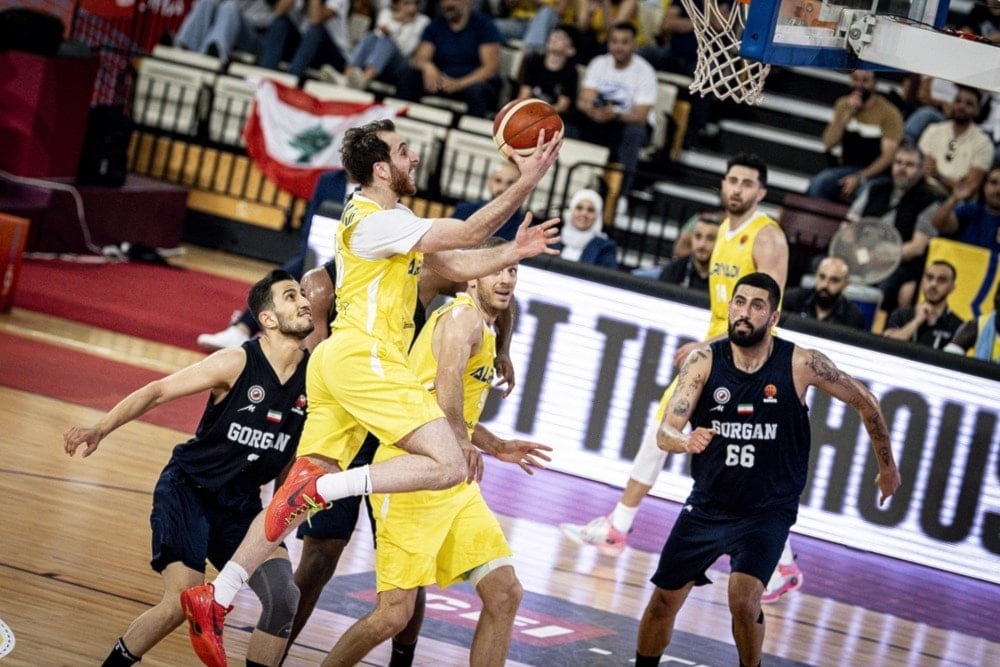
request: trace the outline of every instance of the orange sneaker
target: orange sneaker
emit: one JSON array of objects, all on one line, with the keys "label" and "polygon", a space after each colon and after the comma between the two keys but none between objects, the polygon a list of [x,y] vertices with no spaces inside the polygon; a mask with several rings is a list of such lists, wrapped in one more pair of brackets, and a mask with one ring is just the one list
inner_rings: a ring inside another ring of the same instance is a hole
[{"label": "orange sneaker", "polygon": [[284,483],[275,493],[266,511],[265,520],[265,535],[268,541],[274,542],[279,539],[284,530],[296,520],[301,513],[306,512],[307,520],[315,513],[325,508],[326,502],[316,491],[316,480],[327,472],[324,469],[305,457],[298,457],[294,463]]},{"label": "orange sneaker", "polygon": [[183,590],[180,597],[182,607],[189,624],[189,638],[193,649],[201,661],[209,667],[227,667],[227,658],[223,643],[223,631],[225,615],[234,607],[224,608],[214,600],[214,586],[211,582]]}]

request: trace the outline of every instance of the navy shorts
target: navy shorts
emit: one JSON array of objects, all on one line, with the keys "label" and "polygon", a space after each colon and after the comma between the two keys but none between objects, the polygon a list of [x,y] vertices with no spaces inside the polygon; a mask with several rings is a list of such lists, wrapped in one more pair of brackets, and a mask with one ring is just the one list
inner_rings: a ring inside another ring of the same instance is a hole
[{"label": "navy shorts", "polygon": [[657,568],[650,581],[665,590],[678,590],[693,580],[697,586],[711,583],[706,574],[707,569],[722,555],[730,555],[731,571],[755,576],[766,586],[779,560],[790,529],[797,517],[797,508],[793,506],[771,508],[747,515],[733,515],[686,504],[679,515],[663,548]]},{"label": "navy shorts", "polygon": [[[309,522],[302,523],[297,530],[297,536],[301,539],[308,536],[317,539],[336,539],[349,541],[357,523],[362,496],[352,496],[335,501],[330,507],[312,516]],[[378,445],[378,439],[369,433],[348,468],[357,468],[371,463]],[[375,526],[370,503],[368,497],[364,497],[373,537],[375,533]]]},{"label": "navy shorts", "polygon": [[206,559],[219,569],[229,560],[244,537],[251,523],[262,508],[259,495],[246,497],[243,502],[223,505],[218,502],[218,493],[198,486],[176,465],[168,464],[161,474],[154,489],[152,510],[150,518],[152,533],[152,553],[151,568],[160,573],[168,564],[179,561],[192,570],[204,572]]}]

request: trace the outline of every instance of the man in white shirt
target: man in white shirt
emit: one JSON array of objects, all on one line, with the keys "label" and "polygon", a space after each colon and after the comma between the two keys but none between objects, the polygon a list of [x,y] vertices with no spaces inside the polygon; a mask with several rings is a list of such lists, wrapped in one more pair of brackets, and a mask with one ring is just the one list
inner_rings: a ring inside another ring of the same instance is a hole
[{"label": "man in white shirt", "polygon": [[960,85],[956,89],[949,120],[929,125],[921,134],[918,145],[925,155],[925,172],[932,184],[944,195],[950,194],[959,180],[965,179],[976,192],[993,163],[993,143],[988,135],[975,124],[981,110],[981,95],[977,89]]},{"label": "man in white shirt", "polygon": [[637,32],[632,24],[623,22],[613,25],[608,37],[608,53],[594,57],[587,67],[577,100],[577,115],[566,129],[567,136],[606,146],[612,150],[612,160],[621,163],[625,171],[621,191],[623,195],[630,191],[641,149],[650,141],[654,119],[653,109],[656,103],[657,81],[655,70],[647,61],[637,54]]}]

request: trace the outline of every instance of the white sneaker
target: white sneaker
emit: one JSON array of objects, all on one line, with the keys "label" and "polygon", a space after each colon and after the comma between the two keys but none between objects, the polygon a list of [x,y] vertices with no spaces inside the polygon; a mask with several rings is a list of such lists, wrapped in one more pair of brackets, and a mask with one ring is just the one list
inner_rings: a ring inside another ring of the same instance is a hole
[{"label": "white sneaker", "polygon": [[569,539],[578,544],[585,544],[595,546],[602,554],[612,556],[619,556],[624,550],[627,538],[626,534],[614,528],[609,516],[603,516],[595,519],[587,524],[583,525],[565,523],[560,525],[560,531]]},{"label": "white sneaker", "polygon": [[237,347],[249,339],[248,335],[236,325],[232,325],[223,330],[213,334],[202,334],[198,336],[197,341],[199,346],[209,351],[214,351],[229,347]]}]

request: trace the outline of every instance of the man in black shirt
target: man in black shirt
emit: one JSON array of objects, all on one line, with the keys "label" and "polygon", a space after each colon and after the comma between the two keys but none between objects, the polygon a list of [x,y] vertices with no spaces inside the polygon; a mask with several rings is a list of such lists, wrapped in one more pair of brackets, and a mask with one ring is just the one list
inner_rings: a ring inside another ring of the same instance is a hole
[{"label": "man in black shirt", "polygon": [[821,261],[816,272],[816,285],[812,288],[789,288],[784,297],[782,309],[784,313],[802,316],[824,322],[840,324],[861,330],[866,329],[864,316],[859,307],[847,299],[843,293],[850,282],[848,265],[841,257],[829,256]]},{"label": "man in black shirt", "polygon": [[926,268],[921,284],[922,301],[915,306],[898,308],[890,314],[884,333],[885,337],[914,342],[942,350],[951,340],[964,321],[948,309],[947,300],[954,288],[957,274],[955,267],[947,261],[938,260],[933,262]]},{"label": "man in black shirt", "polygon": [[701,214],[696,222],[692,234],[692,247],[691,252],[688,256],[675,259],[663,267],[659,275],[659,280],[680,286],[708,292],[708,277],[710,266],[710,259],[718,234],[721,219],[711,214]]}]

